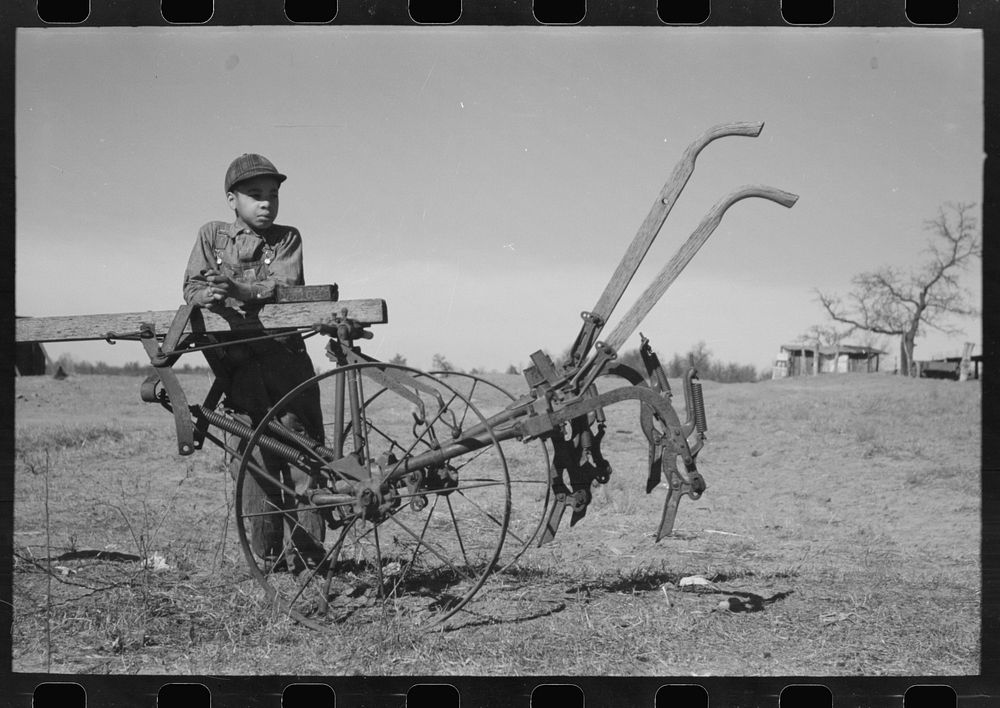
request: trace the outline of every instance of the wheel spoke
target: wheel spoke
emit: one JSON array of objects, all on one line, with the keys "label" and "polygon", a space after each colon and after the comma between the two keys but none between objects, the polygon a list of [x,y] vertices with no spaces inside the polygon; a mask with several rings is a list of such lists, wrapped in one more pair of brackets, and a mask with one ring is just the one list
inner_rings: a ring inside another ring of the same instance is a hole
[{"label": "wheel spoke", "polygon": [[[478,379],[473,379],[473,382],[468,393],[466,394],[466,398],[471,401],[477,385],[478,385],[479,381]],[[463,412],[461,420],[459,422],[459,428],[462,429],[467,415],[470,409],[470,405],[466,405],[466,406]]]},{"label": "wheel spoke", "polygon": [[[403,569],[398,580],[393,587],[393,593],[403,581],[410,570],[414,566],[418,552],[423,542],[424,537],[428,528],[431,517],[429,512],[426,517],[417,542],[414,546],[410,560],[405,569]],[[437,503],[437,498],[435,498],[434,505]]]},{"label": "wheel spoke", "polygon": [[394,447],[402,448],[402,446],[397,442],[387,433],[366,418],[365,423],[366,427],[371,431],[373,431],[385,439],[390,445],[390,450]]},{"label": "wheel spoke", "polygon": [[461,533],[451,502],[450,497],[445,497],[445,501],[448,507],[449,512],[462,555],[465,561],[466,565],[469,565],[469,560],[465,550],[464,544],[462,540]]},{"label": "wheel spoke", "polygon": [[454,466],[455,471],[459,471],[477,459],[482,456],[492,448],[487,446],[479,449],[467,460],[458,465]]},{"label": "wheel spoke", "polygon": [[340,552],[344,541],[348,532],[353,526],[358,517],[353,517],[350,522],[343,528],[337,541],[334,545],[326,554],[323,561],[312,572],[313,575],[326,564],[326,572],[323,585],[321,591],[321,598],[323,605],[323,612],[326,613],[328,609],[328,600],[330,589],[334,575],[334,570],[339,559]]},{"label": "wheel spoke", "polygon": [[398,525],[411,536],[419,541],[419,545],[432,554],[454,571],[458,575],[464,576],[470,580],[475,580],[474,576],[470,576],[454,565],[450,560],[446,558],[434,548],[434,546],[426,541],[421,540],[419,536],[411,529],[397,518],[394,516],[390,519]]},{"label": "wheel spoke", "polygon": [[333,566],[336,561],[330,561],[331,556],[338,555],[344,539],[347,533],[353,525],[357,517],[344,527],[337,542],[331,548],[327,550],[322,559],[315,568],[311,568],[305,580],[300,583],[300,587],[288,604],[294,604],[318,572],[326,565],[327,569],[327,581],[324,585],[322,597],[324,601],[333,575]]},{"label": "wheel spoke", "polygon": [[[329,509],[339,509],[353,506],[353,499],[352,501],[334,502],[327,504],[313,504],[307,507],[299,507],[296,512],[306,511],[307,512]],[[266,517],[285,514],[289,511],[276,508],[275,506],[276,511],[244,512],[243,515],[246,518]]]},{"label": "wheel spoke", "polygon": [[[464,494],[462,489],[458,489],[457,492],[459,494],[467,501],[489,519],[495,523],[498,527],[502,527],[502,521],[498,519],[488,511],[482,508],[476,501]],[[522,539],[517,536],[516,533],[508,528],[507,533],[514,537],[519,543],[523,543]]]},{"label": "wheel spoke", "polygon": [[420,442],[424,440],[424,436],[430,431],[434,424],[441,418],[447,407],[441,407],[430,422],[426,424],[424,431],[420,433],[405,451],[398,462],[396,463],[391,472],[385,476],[392,479],[396,472],[416,446]]},{"label": "wheel spoke", "polygon": [[[480,489],[499,486],[505,486],[505,482],[496,480],[482,479],[472,479],[471,482],[482,482],[478,484],[469,484],[461,482],[455,487],[448,491],[454,491]],[[423,491],[411,493],[401,493],[397,495],[401,499],[411,499],[431,495],[436,497],[440,495],[432,491]]]},{"label": "wheel spoke", "polygon": [[248,467],[251,471],[254,481],[260,486],[270,485],[278,488],[288,493],[297,498],[298,494],[293,488],[286,485],[279,479],[276,478],[262,468],[254,460],[249,460]]},{"label": "wheel spoke", "polygon": [[378,595],[380,598],[384,598],[384,579],[382,571],[382,561],[381,546],[379,536],[378,525],[376,525],[373,532],[376,560],[375,567],[378,584]]}]

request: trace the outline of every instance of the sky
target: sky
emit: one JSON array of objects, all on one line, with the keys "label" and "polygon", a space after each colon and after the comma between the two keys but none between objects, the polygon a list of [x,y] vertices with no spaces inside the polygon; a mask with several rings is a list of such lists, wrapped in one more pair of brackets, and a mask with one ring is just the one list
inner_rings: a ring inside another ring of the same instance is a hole
[{"label": "sky", "polygon": [[[222,185],[228,162],[243,152],[261,152],[285,174],[278,222],[297,226],[303,235],[306,283],[338,283],[342,299],[384,298],[390,315],[364,350],[380,359],[402,354],[411,366],[428,369],[437,352],[462,369],[522,367],[538,348],[557,356],[570,346],[581,324],[579,312],[591,309],[688,143],[716,123],[764,121],[760,137],[718,139],[700,154],[693,175],[611,320],[607,333],[718,199],[747,184],[769,185],[801,196],[792,210],[758,198],[738,202],[639,328],[664,359],[704,341],[715,360],[769,368],[779,347],[827,320],[814,291],[845,294],[855,274],[887,264],[906,270],[921,263],[930,233],[924,227],[944,202],[983,202],[983,41],[978,30],[751,28],[535,28],[191,27],[19,29],[16,40],[16,313],[27,317],[176,309],[182,302],[181,279],[199,227],[208,220],[231,220]],[[120,364],[145,359],[137,342],[46,344],[49,355]],[[981,321],[954,319],[965,335],[949,337],[931,332],[917,340],[916,359],[957,354],[968,340],[981,352]],[[982,292],[979,265],[961,279],[978,303]],[[318,369],[327,368],[318,337],[309,345]],[[899,341],[881,341],[894,356]],[[636,333],[623,348],[639,346]]]}]

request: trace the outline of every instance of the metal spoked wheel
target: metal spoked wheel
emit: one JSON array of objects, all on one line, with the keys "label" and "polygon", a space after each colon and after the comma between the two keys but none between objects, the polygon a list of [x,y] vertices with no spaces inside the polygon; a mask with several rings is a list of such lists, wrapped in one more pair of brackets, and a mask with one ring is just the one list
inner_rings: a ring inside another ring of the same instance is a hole
[{"label": "metal spoked wheel", "polygon": [[[442,379],[406,367],[372,362],[341,367],[308,380],[283,397],[263,418],[244,448],[237,478],[236,511],[238,535],[252,574],[277,610],[315,628],[332,628],[345,623],[392,623],[415,628],[435,628],[463,609],[487,581],[499,560],[510,518],[511,490],[507,464],[497,436],[473,402]],[[334,423],[322,442],[295,430],[294,413],[303,400],[319,395],[325,419]],[[364,387],[373,383],[384,389],[377,397],[365,398]]]},{"label": "metal spoked wheel", "polygon": [[[536,545],[544,525],[551,500],[550,477],[551,458],[545,441],[539,439],[527,445],[517,440],[510,441],[503,445],[511,484],[512,510],[505,543],[497,570],[507,570],[530,548]],[[462,372],[434,371],[432,375],[438,377],[459,391],[485,416],[490,417],[500,412],[517,398],[504,388],[482,376]],[[468,409],[462,412],[468,418]]]},{"label": "metal spoked wheel", "polygon": [[[527,445],[515,440],[501,441],[508,467],[511,489],[512,506],[507,535],[497,569],[501,571],[509,568],[530,548],[537,543],[545,523],[549,505],[551,501],[550,472],[551,459],[545,441],[539,440]],[[455,389],[482,414],[489,418],[504,410],[516,397],[504,388],[482,376],[456,371],[430,371],[430,375],[437,377]],[[469,420],[470,412],[469,405],[457,410],[460,425]],[[380,388],[371,395],[367,402],[371,403],[388,389]]]}]

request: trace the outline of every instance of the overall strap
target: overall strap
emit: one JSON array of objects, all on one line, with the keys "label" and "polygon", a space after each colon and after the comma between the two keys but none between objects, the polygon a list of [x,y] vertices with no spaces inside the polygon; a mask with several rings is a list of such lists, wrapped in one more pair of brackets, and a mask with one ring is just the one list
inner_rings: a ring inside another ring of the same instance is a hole
[{"label": "overall strap", "polygon": [[217,266],[223,264],[223,256],[226,247],[231,239],[228,229],[228,224],[220,223],[221,224],[217,227],[213,242],[213,249],[215,256]]}]

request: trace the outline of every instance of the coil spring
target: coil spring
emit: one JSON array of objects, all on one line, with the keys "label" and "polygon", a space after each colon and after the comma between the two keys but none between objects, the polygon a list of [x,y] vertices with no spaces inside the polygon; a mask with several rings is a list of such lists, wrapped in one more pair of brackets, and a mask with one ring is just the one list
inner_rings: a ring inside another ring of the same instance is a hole
[{"label": "coil spring", "polygon": [[697,430],[701,433],[707,432],[707,423],[702,391],[702,386],[700,381],[691,381],[692,405],[695,423]]},{"label": "coil spring", "polygon": [[[192,406],[194,414],[202,417],[210,423],[247,441],[253,435],[253,428],[239,421],[210,409],[202,405]],[[260,436],[257,441],[261,448],[290,462],[301,464],[305,456],[293,447],[267,436]]]},{"label": "coil spring", "polygon": [[319,443],[305,434],[300,433],[287,427],[276,420],[273,419],[268,422],[268,429],[279,438],[284,438],[289,442],[299,446],[302,449],[311,450],[332,459],[336,459],[337,457],[333,450]]}]

